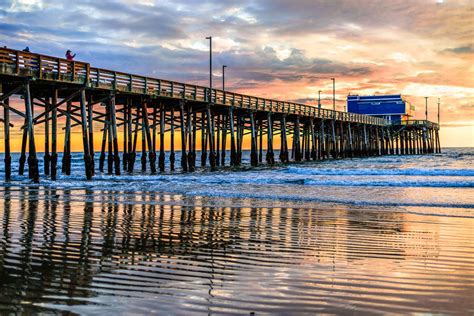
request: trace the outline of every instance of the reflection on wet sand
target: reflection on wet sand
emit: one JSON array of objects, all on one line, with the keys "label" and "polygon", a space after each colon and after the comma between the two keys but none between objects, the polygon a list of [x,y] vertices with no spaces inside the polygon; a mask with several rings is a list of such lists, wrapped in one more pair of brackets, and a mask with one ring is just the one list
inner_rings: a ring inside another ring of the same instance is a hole
[{"label": "reflection on wet sand", "polygon": [[331,209],[204,206],[197,196],[186,200],[181,196],[147,193],[132,195],[117,191],[38,189],[18,189],[6,187],[0,193],[3,199],[0,254],[0,312],[68,311],[77,313],[105,311],[147,313],[174,311],[191,312],[322,312],[447,312],[451,310],[472,311],[474,257],[474,223],[474,219],[418,215],[374,209],[361,210],[339,207]]}]

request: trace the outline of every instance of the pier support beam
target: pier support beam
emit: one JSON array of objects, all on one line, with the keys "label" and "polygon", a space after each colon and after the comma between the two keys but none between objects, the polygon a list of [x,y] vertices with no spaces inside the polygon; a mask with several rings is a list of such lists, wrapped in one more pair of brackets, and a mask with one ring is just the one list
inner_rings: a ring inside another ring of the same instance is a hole
[{"label": "pier support beam", "polygon": [[50,172],[51,170],[51,179],[56,181],[57,177],[57,164],[58,160],[57,149],[57,105],[58,93],[57,89],[53,89],[52,96],[52,106],[53,108],[51,112],[52,121],[51,124],[51,165]]},{"label": "pier support beam", "polygon": [[184,100],[180,102],[180,118],[181,140],[181,166],[183,171],[186,172],[188,171],[188,160],[186,148],[186,144],[187,134],[185,126],[185,102]]},{"label": "pier support beam", "polygon": [[128,99],[128,104],[126,108],[126,116],[127,126],[126,124],[128,138],[127,136],[127,149],[128,155],[127,164],[127,172],[132,174],[134,166],[134,163],[136,159],[136,155],[133,144],[132,137],[134,135],[132,131],[133,125],[132,115],[133,107],[133,103],[129,100]]},{"label": "pier support beam", "polygon": [[106,112],[104,120],[104,124],[102,136],[101,151],[101,153],[99,157],[99,171],[103,173],[104,172],[105,156],[106,146],[107,140],[107,136],[109,129],[108,125],[109,117],[109,111],[107,106],[105,110]]},{"label": "pier support beam", "polygon": [[72,105],[71,100],[67,102],[66,110],[67,114],[66,115],[66,122],[64,140],[64,146],[62,162],[62,173],[66,175],[70,175],[71,171],[71,109]]},{"label": "pier support beam", "polygon": [[280,122],[281,126],[281,134],[280,132],[281,140],[280,158],[280,162],[285,163],[289,162],[288,157],[288,151],[287,136],[286,115],[283,115]]},{"label": "pier support beam", "polygon": [[160,172],[164,172],[165,170],[165,151],[164,147],[165,139],[165,113],[164,106],[162,103],[160,106],[160,146],[159,163],[159,168]]},{"label": "pier support beam", "polygon": [[220,115],[218,114],[216,115],[214,115],[214,119],[213,121],[215,126],[216,140],[215,148],[216,158],[216,166],[219,166],[220,164],[220,142],[221,124]]},{"label": "pier support beam", "polygon": [[169,156],[170,164],[170,171],[174,171],[175,169],[175,131],[174,112],[174,108],[172,108],[170,114],[170,133],[171,131],[170,138],[170,158]]},{"label": "pier support beam", "polygon": [[255,121],[255,113],[250,113],[251,129],[251,151],[250,158],[252,167],[253,166],[258,166],[258,162],[257,145],[257,133]]},{"label": "pier support beam", "polygon": [[94,149],[94,138],[93,117],[93,102],[92,95],[90,95],[88,99],[88,105],[87,109],[88,113],[87,117],[88,121],[88,129],[89,137],[88,135],[89,144],[89,148],[90,166],[92,174],[93,176],[95,173],[95,165],[94,158],[95,154]]},{"label": "pier support beam", "polygon": [[4,111],[3,115],[4,123],[4,149],[5,147],[4,163],[5,181],[9,182],[10,180],[11,182],[11,160],[10,137],[10,117],[9,98],[4,99]]},{"label": "pier support beam", "polygon": [[235,135],[234,116],[234,110],[232,106],[230,109],[229,107],[229,122],[230,142],[230,156],[231,154],[230,161],[230,165],[233,166],[237,165],[237,155],[235,139]]},{"label": "pier support beam", "polygon": [[211,171],[215,171],[216,169],[216,157],[215,146],[214,139],[215,141],[214,132],[214,127],[212,114],[211,109],[211,105],[209,104],[206,109],[207,113],[207,132],[209,143],[209,162],[211,167]]},{"label": "pier support beam", "polygon": [[275,163],[273,147],[273,124],[272,113],[268,111],[267,118],[267,147],[266,160],[268,165],[272,165]]},{"label": "pier support beam", "polygon": [[196,139],[196,114],[193,110],[191,105],[189,105],[187,109],[188,123],[189,146],[188,163],[189,167],[189,171],[195,171],[196,151],[195,153],[196,147],[195,149]]},{"label": "pier support beam", "polygon": [[302,161],[301,152],[301,146],[300,139],[301,141],[300,128],[300,117],[296,116],[294,128],[293,133],[293,142],[294,160],[298,162]]},{"label": "pier support beam", "polygon": [[115,175],[120,175],[120,160],[118,142],[117,122],[116,117],[116,111],[115,96],[111,96],[109,103],[110,106],[111,120],[112,135],[113,141],[113,149],[114,153],[113,158],[114,163]]},{"label": "pier support beam", "polygon": [[87,118],[86,99],[85,92],[86,91],[82,90],[80,96],[80,107],[81,121],[82,135],[84,155],[85,172],[87,180],[92,179],[93,174],[91,162],[90,151],[89,147],[90,145],[88,137]]},{"label": "pier support beam", "polygon": [[146,145],[148,148],[148,154],[150,169],[151,173],[154,174],[156,173],[156,155],[153,149],[153,145],[150,130],[148,118],[148,107],[147,102],[142,102],[142,106],[143,128],[145,132],[146,141]]},{"label": "pier support beam", "polygon": [[221,158],[221,165],[224,166],[225,166],[226,151],[227,135],[228,125],[229,116],[224,114],[222,117],[223,117],[222,124],[222,139]]},{"label": "pier support beam", "polygon": [[26,111],[26,115],[28,131],[29,145],[28,161],[29,171],[29,176],[33,181],[35,183],[39,183],[39,173],[38,162],[36,154],[35,138],[33,122],[33,104],[30,92],[30,86],[28,80],[24,87],[24,95]]},{"label": "pier support beam", "polygon": [[311,118],[310,121],[310,126],[309,126],[311,137],[311,153],[310,155],[312,160],[314,161],[317,159],[316,144],[316,134],[314,122],[314,118]]},{"label": "pier support beam", "polygon": [[45,107],[45,131],[44,133],[45,137],[44,158],[43,160],[44,172],[45,175],[50,175],[50,162],[51,158],[49,150],[50,144],[50,135],[49,126],[50,128],[49,122],[50,118],[49,117],[49,107],[50,102],[49,98],[46,98]]}]

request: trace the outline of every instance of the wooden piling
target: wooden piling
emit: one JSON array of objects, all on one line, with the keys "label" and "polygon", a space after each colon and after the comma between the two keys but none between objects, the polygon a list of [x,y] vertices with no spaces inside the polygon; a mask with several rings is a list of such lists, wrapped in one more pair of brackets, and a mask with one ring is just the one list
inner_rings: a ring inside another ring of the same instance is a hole
[{"label": "wooden piling", "polygon": [[128,99],[127,99],[123,106],[123,128],[122,132],[123,138],[123,148],[122,161],[122,165],[123,171],[127,171],[128,169],[129,156],[128,145],[128,138],[129,140],[130,136],[128,133],[128,123],[129,125],[128,116]]},{"label": "wooden piling", "polygon": [[[156,105],[154,105],[153,109],[153,113],[152,126],[151,130],[153,134],[152,137],[152,147],[151,149],[153,153],[153,166],[157,165],[156,164],[156,157],[157,159],[156,150],[156,139],[157,133],[156,129],[157,123],[157,116],[158,114]],[[156,171],[156,167],[154,167],[155,169]]]},{"label": "wooden piling", "polygon": [[268,165],[273,165],[275,162],[274,158],[273,143],[273,126],[272,113],[268,111],[267,116],[267,146],[266,161]]},{"label": "wooden piling", "polygon": [[259,132],[258,139],[259,143],[258,148],[258,153],[259,151],[258,158],[258,162],[261,164],[263,161],[263,121],[264,120],[260,119],[258,121],[257,127],[258,125],[258,134]]},{"label": "wooden piling", "polygon": [[206,123],[206,111],[202,111],[201,114],[201,167],[205,167],[207,162],[207,143],[206,138],[207,134]]},{"label": "wooden piling", "polygon": [[93,121],[94,123],[93,114],[93,99],[92,95],[89,95],[87,105],[87,109],[88,113],[87,117],[88,121],[88,130],[89,136],[88,134],[89,146],[89,151],[90,167],[92,175],[96,174],[95,173],[95,161],[94,155],[95,157],[94,146],[94,128]]},{"label": "wooden piling", "polygon": [[45,107],[45,133],[44,131],[45,138],[44,155],[43,162],[44,160],[43,166],[45,175],[49,175],[50,173],[50,163],[51,157],[49,152],[50,142],[50,136],[49,125],[50,121],[49,116],[49,106],[50,102],[49,98],[46,98]]},{"label": "wooden piling", "polygon": [[164,104],[160,104],[160,147],[159,164],[159,168],[160,172],[164,172],[165,170],[165,151],[164,146],[165,140],[164,135],[165,137],[165,115]]},{"label": "wooden piling", "polygon": [[237,156],[235,138],[234,114],[234,111],[233,106],[229,108],[229,123],[230,143],[230,165],[233,166],[237,165]]},{"label": "wooden piling", "polygon": [[255,113],[250,113],[251,131],[251,151],[250,158],[252,167],[253,166],[258,166],[258,162],[257,145],[257,134],[255,120]]},{"label": "wooden piling", "polygon": [[148,149],[148,157],[150,169],[151,173],[154,174],[156,173],[156,157],[155,153],[153,149],[153,144],[152,137],[151,137],[149,124],[148,117],[148,109],[147,102],[142,102],[142,108],[143,126],[144,132],[145,130],[146,145]]},{"label": "wooden piling", "polygon": [[222,139],[221,158],[221,166],[225,166],[226,152],[227,135],[228,123],[228,119],[229,119],[228,115],[223,114],[222,119],[223,117],[222,126]]},{"label": "wooden piling", "polygon": [[141,164],[141,171],[142,173],[146,172],[147,158],[147,147],[146,138],[145,121],[147,121],[147,113],[143,111],[143,101],[142,99],[140,104],[141,118],[141,160],[140,158]]},{"label": "wooden piling", "polygon": [[24,87],[24,95],[26,111],[26,116],[27,120],[29,144],[28,161],[30,176],[34,183],[39,183],[39,173],[38,162],[36,154],[35,137],[34,133],[33,118],[33,104],[30,92],[30,86],[28,80]]},{"label": "wooden piling", "polygon": [[281,139],[280,160],[281,163],[287,163],[288,161],[288,153],[287,136],[286,119],[286,115],[283,115],[280,122],[281,126],[281,131],[280,135]]},{"label": "wooden piling", "polygon": [[84,158],[85,172],[87,180],[91,180],[93,175],[91,163],[90,153],[89,146],[90,144],[88,138],[87,118],[86,99],[85,92],[83,89],[80,95],[80,106],[81,122],[82,134],[83,146]]},{"label": "wooden piling", "polygon": [[188,161],[189,171],[192,171],[191,172],[195,171],[195,161],[196,157],[195,152],[196,130],[196,114],[193,110],[191,105],[190,104],[187,108],[188,124],[188,136],[189,140],[188,153]]},{"label": "wooden piling", "polygon": [[[134,147],[134,143],[136,143],[134,140],[136,135],[137,131],[136,131],[138,127],[135,127],[135,133],[132,132],[133,126],[133,118],[132,120],[133,114],[133,104],[130,99],[129,101],[128,99],[127,114],[127,119],[126,117],[127,125],[127,132],[128,136],[127,139],[127,148],[128,156],[127,167],[127,171],[128,173],[132,173],[134,168],[134,163],[136,159],[136,155]],[[133,136],[134,138],[131,137]]]},{"label": "wooden piling", "polygon": [[71,116],[71,109],[72,105],[71,101],[67,101],[66,114],[67,112],[66,118],[66,122],[64,140],[64,146],[62,162],[62,173],[66,175],[70,175],[71,171]]},{"label": "wooden piling", "polygon": [[121,171],[120,170],[120,158],[119,154],[118,137],[117,127],[116,112],[115,96],[113,95],[110,99],[110,106],[112,132],[113,144],[113,149],[114,153],[113,158],[114,163],[115,175],[120,175]]},{"label": "wooden piling", "polygon": [[181,141],[181,167],[184,172],[188,172],[188,160],[186,148],[186,144],[187,134],[185,126],[185,101],[181,101],[180,104],[180,119]]},{"label": "wooden piling", "polygon": [[5,150],[4,155],[4,163],[5,181],[11,181],[11,160],[10,137],[10,118],[9,97],[4,100],[4,146]]},{"label": "wooden piling", "polygon": [[57,163],[58,159],[57,150],[57,108],[56,110],[57,103],[58,93],[57,89],[53,89],[52,96],[52,102],[51,104],[53,108],[51,112],[52,121],[51,124],[51,142],[52,140],[51,147],[51,166],[50,170],[51,174],[51,179],[56,181],[57,177]]},{"label": "wooden piling", "polygon": [[175,139],[174,135],[175,137],[174,131],[175,133],[174,113],[174,108],[171,109],[170,118],[170,133],[171,131],[170,138],[170,156],[169,161],[170,159],[170,171],[174,171],[175,169]]},{"label": "wooden piling", "polygon": [[317,158],[317,146],[315,126],[314,121],[316,119],[312,118],[310,120],[310,125],[311,141],[311,153],[310,155],[312,160],[315,161]]},{"label": "wooden piling", "polygon": [[221,124],[220,115],[218,114],[216,115],[214,115],[215,120],[214,120],[216,136],[216,166],[219,166],[220,164],[220,140]]},{"label": "wooden piling", "polygon": [[327,159],[328,157],[328,151],[326,138],[325,131],[325,120],[326,119],[322,118],[320,124],[320,138],[321,148],[320,152],[321,152],[322,159]]},{"label": "wooden piling", "polygon": [[298,162],[301,161],[302,157],[301,156],[301,146],[300,142],[301,138],[300,131],[300,119],[299,115],[297,115],[295,121],[295,125],[293,130],[293,134],[294,146],[293,145],[294,153],[294,160]]},{"label": "wooden piling", "polygon": [[103,173],[104,172],[105,156],[107,139],[108,129],[109,131],[108,122],[108,107],[106,107],[106,115],[105,115],[103,131],[102,135],[101,152],[99,158],[99,171]]},{"label": "wooden piling", "polygon": [[217,170],[216,169],[216,155],[215,151],[214,134],[214,127],[212,114],[211,109],[211,105],[207,105],[207,133],[209,140],[209,162],[211,167],[211,171]]},{"label": "wooden piling", "polygon": [[244,123],[245,125],[244,119],[241,113],[237,113],[237,127],[236,152],[236,165],[240,165],[242,160],[242,149],[244,130]]}]

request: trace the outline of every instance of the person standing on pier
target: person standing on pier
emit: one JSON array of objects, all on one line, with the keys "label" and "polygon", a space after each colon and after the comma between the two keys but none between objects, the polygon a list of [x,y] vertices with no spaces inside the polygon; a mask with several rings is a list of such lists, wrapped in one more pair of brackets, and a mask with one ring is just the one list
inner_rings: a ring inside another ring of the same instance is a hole
[{"label": "person standing on pier", "polygon": [[66,54],[65,55],[67,59],[67,60],[71,60],[71,61],[75,59],[73,58],[77,55],[76,54],[72,55],[71,52],[72,54],[71,50],[67,50]]}]

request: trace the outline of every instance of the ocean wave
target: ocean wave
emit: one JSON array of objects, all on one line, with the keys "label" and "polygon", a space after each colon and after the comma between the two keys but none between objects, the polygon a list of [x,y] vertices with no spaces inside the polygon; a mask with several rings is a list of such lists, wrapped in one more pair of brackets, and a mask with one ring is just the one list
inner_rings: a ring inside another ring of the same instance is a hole
[{"label": "ocean wave", "polygon": [[371,176],[389,176],[393,175],[406,176],[462,176],[469,177],[474,176],[474,169],[434,169],[412,168],[401,169],[391,168],[316,168],[309,168],[290,166],[284,171],[288,173],[303,175],[348,175]]},{"label": "ocean wave", "polygon": [[[391,177],[385,177],[378,174],[366,174],[362,176],[356,173],[339,173],[334,170],[330,172],[319,172],[315,169],[305,169],[293,167],[286,169],[274,170],[270,169],[250,172],[242,172],[226,171],[170,174],[124,174],[119,176],[98,174],[90,181],[86,181],[85,176],[80,173],[75,173],[70,176],[60,175],[57,181],[52,181],[48,179],[41,179],[40,184],[52,187],[79,187],[112,186],[120,187],[132,185],[138,188],[154,185],[158,188],[165,188],[169,185],[206,186],[235,185],[283,185],[289,188],[293,187],[297,189],[305,186],[329,186],[352,187],[423,187],[470,188],[474,187],[474,178],[467,176],[454,176],[454,174],[444,175],[438,174],[435,178],[412,174],[410,178],[396,173],[390,174],[383,174]],[[30,185],[30,181],[25,177],[13,175],[14,185]]]}]

